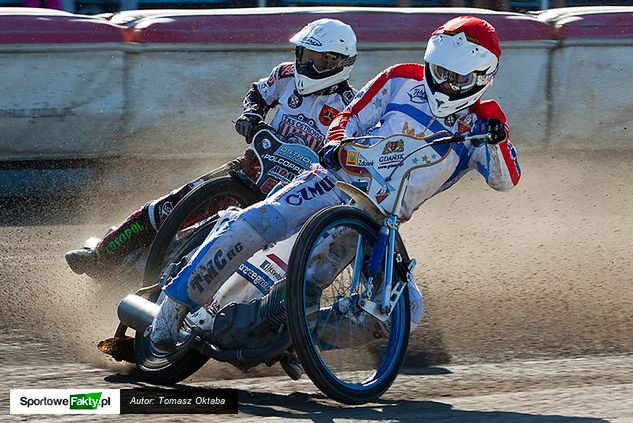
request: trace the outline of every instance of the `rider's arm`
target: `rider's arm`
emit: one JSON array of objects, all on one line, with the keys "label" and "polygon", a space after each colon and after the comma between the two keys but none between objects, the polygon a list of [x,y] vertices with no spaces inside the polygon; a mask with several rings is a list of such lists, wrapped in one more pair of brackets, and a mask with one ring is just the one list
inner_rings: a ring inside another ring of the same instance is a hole
[{"label": "rider's arm", "polygon": [[245,137],[247,143],[252,142],[253,131],[258,125],[264,121],[267,114],[271,107],[275,107],[288,82],[292,80],[291,76],[294,74],[294,63],[282,63],[273,69],[269,76],[253,83],[243,102],[243,113],[235,120],[235,128],[238,133]]},{"label": "rider's arm", "polygon": [[243,101],[243,115],[256,115],[262,120],[264,120],[270,108],[260,93],[257,88],[257,84],[255,82],[251,88],[248,92]]},{"label": "rider's arm", "polygon": [[470,110],[477,115],[477,119],[498,119],[504,123],[507,136],[505,140],[497,144],[489,144],[483,143],[475,147],[475,149],[469,161],[469,167],[476,168],[486,181],[489,186],[496,190],[503,191],[513,188],[519,181],[521,173],[517,158],[516,150],[510,141],[509,130],[505,116],[497,104],[494,100],[488,100],[477,104]]},{"label": "rider's arm", "polygon": [[375,126],[385,113],[393,95],[394,83],[396,78],[421,79],[423,75],[423,66],[411,64],[401,64],[389,68],[382,72],[364,86],[349,106],[335,118],[329,128],[327,136],[329,144],[340,143],[341,138],[365,135],[369,129]]}]

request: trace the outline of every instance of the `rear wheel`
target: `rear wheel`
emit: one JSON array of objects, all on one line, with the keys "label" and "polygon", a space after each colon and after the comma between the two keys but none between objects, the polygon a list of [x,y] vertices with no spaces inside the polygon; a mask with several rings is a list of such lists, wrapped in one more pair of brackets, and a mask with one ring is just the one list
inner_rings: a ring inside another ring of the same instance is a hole
[{"label": "rear wheel", "polygon": [[[137,332],[135,336],[134,345],[135,362],[141,379],[155,384],[172,384],[183,380],[191,375],[203,366],[209,358],[195,350],[180,346],[175,352],[167,353],[157,350],[143,333]],[[173,256],[174,261],[181,263],[181,268],[186,262],[181,260],[202,243],[217,220],[213,219],[207,222],[188,238],[186,242],[179,247]],[[159,304],[165,298],[161,290],[150,295],[148,299]],[[182,329],[185,333],[191,329],[186,318]],[[175,273],[180,270],[176,268]]]},{"label": "rear wheel", "polygon": [[[174,255],[181,245],[187,243],[187,239],[195,233],[197,237],[201,237],[199,229],[204,225],[206,229],[205,238],[213,226],[206,228],[205,223],[214,218],[218,211],[234,206],[244,208],[253,204],[259,200],[259,195],[231,176],[225,176],[205,182],[185,196],[174,208],[160,228],[152,244],[145,268],[143,286],[149,286],[155,284],[167,265],[174,261]],[[204,236],[199,244],[203,241]]]},{"label": "rear wheel", "polygon": [[[288,266],[288,325],[293,345],[307,374],[319,389],[331,398],[347,404],[362,404],[379,398],[394,382],[406,354],[410,327],[409,292],[406,287],[386,321],[380,321],[361,308],[363,301],[381,302],[383,271],[374,279],[372,290],[367,290],[367,265],[378,236],[379,225],[365,213],[349,206],[334,206],[318,213],[305,224],[295,244]],[[358,261],[354,256],[358,246],[362,248]],[[399,281],[395,271],[393,285]]]},{"label": "rear wheel", "polygon": [[[238,181],[228,176],[208,181],[193,190],[178,203],[161,227],[151,247],[144,275],[144,286],[154,285],[165,272],[169,271],[171,276],[175,276],[185,264],[184,258],[202,244],[217,221],[217,212],[231,206],[246,207],[258,201],[258,195]],[[167,353],[156,349],[142,333],[137,333],[134,342],[135,359],[141,379],[158,384],[171,384],[176,383],[190,376],[206,363],[208,357],[185,346],[179,347],[175,352]],[[159,304],[165,295],[159,290],[147,296],[149,300]],[[184,335],[191,329],[186,318],[181,331]],[[177,264],[175,269],[170,269],[173,264]]]}]

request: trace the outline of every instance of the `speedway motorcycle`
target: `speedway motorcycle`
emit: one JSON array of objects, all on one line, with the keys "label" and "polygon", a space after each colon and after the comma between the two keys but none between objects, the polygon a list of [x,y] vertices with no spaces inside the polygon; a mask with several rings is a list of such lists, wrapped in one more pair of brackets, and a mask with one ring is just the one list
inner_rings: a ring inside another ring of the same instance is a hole
[{"label": "speedway motorcycle", "polygon": [[259,252],[240,266],[215,295],[212,301],[185,317],[176,351],[168,353],[155,349],[148,338],[150,326],[164,295],[161,290],[187,262],[192,250],[175,253],[155,284],[126,297],[118,306],[119,328],[116,337],[124,337],[126,328],[134,328],[134,358],[141,377],[154,383],[175,383],[192,374],[210,358],[246,369],[262,364],[272,365],[291,352],[297,356],[306,373],[319,389],[329,397],[346,404],[363,404],[379,398],[393,383],[406,356],[411,320],[411,299],[421,307],[421,297],[413,279],[415,261],[409,257],[399,233],[399,214],[411,172],[417,169],[438,165],[448,154],[439,154],[434,147],[441,146],[448,152],[452,143],[490,139],[489,135],[467,136],[439,132],[423,139],[400,134],[382,138],[370,145],[355,143],[360,138],[348,139],[343,148],[342,164],[345,171],[368,182],[360,187],[338,181],[337,186],[351,197],[349,203],[323,209],[308,220],[297,235]]},{"label": "speedway motorcycle", "polygon": [[[293,138],[293,133],[284,139],[271,127],[265,123],[260,123],[255,129],[255,135],[250,147],[246,149],[242,160],[234,160],[211,173],[219,173],[224,176],[202,177],[201,183],[176,204],[160,227],[148,251],[143,248],[133,250],[118,264],[115,272],[108,271],[103,277],[118,275],[124,280],[137,279],[137,273],[141,274],[144,286],[154,284],[161,271],[178,245],[191,234],[195,232],[199,238],[204,234],[198,230],[213,217],[217,218],[217,213],[229,207],[239,207],[244,208],[265,198],[276,185],[288,183],[318,160],[317,154],[298,140]],[[102,239],[91,236],[84,244],[84,248],[93,250]],[[129,231],[135,231],[133,226]]]},{"label": "speedway motorcycle", "polygon": [[312,149],[290,138],[283,139],[273,128],[266,124],[259,124],[255,131],[251,147],[245,151],[241,167],[230,169],[229,175],[209,180],[197,187],[183,198],[170,213],[153,240],[144,268],[143,285],[147,286],[155,284],[165,266],[172,261],[173,254],[184,244],[191,246],[200,244],[218,219],[217,213],[232,206],[244,208],[265,198],[274,187],[286,184],[318,161],[318,156]]}]

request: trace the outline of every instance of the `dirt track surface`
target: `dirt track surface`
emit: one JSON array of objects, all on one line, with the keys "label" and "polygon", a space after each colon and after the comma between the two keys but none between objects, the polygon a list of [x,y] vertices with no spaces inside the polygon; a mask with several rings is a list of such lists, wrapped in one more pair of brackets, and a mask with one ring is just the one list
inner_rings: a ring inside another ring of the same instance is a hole
[{"label": "dirt track surface", "polygon": [[[271,420],[458,421],[566,422],[577,421],[633,421],[633,218],[632,152],[545,152],[520,155],[524,176],[518,187],[504,194],[488,189],[477,174],[470,174],[456,186],[428,202],[402,230],[411,254],[419,260],[415,276],[425,296],[426,314],[422,325],[413,335],[405,370],[378,404],[345,408],[324,398],[309,381],[291,382],[276,369],[258,368],[245,375],[227,365],[211,363],[184,384],[219,387],[237,387],[240,391],[240,420]],[[171,187],[151,185],[146,192],[127,199],[107,199],[104,207],[94,199],[81,206],[79,212],[68,213],[68,204],[24,206],[24,219],[15,218],[15,208],[4,210],[0,230],[0,327],[2,331],[0,379],[1,420],[8,412],[8,388],[120,388],[138,386],[129,374],[131,368],[107,360],[96,351],[95,344],[113,333],[116,303],[135,283],[122,286],[73,275],[63,262],[63,252],[79,246],[89,235],[98,235],[133,209]],[[226,421],[226,416],[199,416],[185,420]],[[174,186],[196,175],[194,170],[174,181]],[[173,421],[175,416],[153,416],[145,419]],[[115,420],[138,421],[142,416],[121,416]],[[53,421],[86,419],[49,417]]]}]

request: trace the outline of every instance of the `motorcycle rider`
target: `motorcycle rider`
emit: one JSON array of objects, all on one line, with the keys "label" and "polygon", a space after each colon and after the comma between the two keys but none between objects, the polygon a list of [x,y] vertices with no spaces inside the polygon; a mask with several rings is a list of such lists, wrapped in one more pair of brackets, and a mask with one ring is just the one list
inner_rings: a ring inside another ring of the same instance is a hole
[{"label": "motorcycle rider", "polygon": [[[291,38],[290,42],[295,45],[296,61],[281,63],[273,69],[269,76],[254,82],[243,100],[243,113],[235,121],[235,129],[250,144],[255,130],[262,123],[271,108],[280,106],[270,125],[289,141],[301,142],[318,152],[325,142],[327,129],[335,116],[352,101],[355,92],[348,82],[357,54],[355,33],[349,25],[334,19],[319,19],[308,24]],[[73,272],[95,277],[106,274],[124,261],[134,252],[142,253],[148,250],[158,230],[171,211],[182,198],[200,184],[207,180],[227,175],[231,169],[242,170],[243,158],[239,158],[190,182],[162,197],[149,202],[132,214],[115,229],[109,231],[94,249],[85,248],[67,252],[65,258]]]},{"label": "motorcycle rider", "polygon": [[321,164],[300,175],[291,183],[260,202],[237,213],[211,233],[180,273],[163,289],[166,297],[153,321],[150,339],[157,348],[166,351],[173,350],[184,316],[207,302],[239,265],[265,246],[286,238],[297,232],[308,218],[323,208],[346,201],[347,195],[335,187],[335,180],[352,183],[355,179],[343,170],[341,140],[366,134],[388,136],[400,132],[420,138],[441,131],[453,133],[490,134],[492,138],[488,143],[467,142],[433,146],[441,160],[440,164],[412,171],[399,218],[404,221],[430,197],[449,188],[470,170],[476,169],[493,189],[501,191],[511,189],[519,182],[520,173],[515,150],[508,137],[509,130],[505,116],[494,100],[479,100],[492,82],[497,72],[501,53],[495,28],[483,19],[467,16],[460,16],[445,23],[432,33],[424,57],[424,64],[401,64],[390,67],[379,74],[362,89],[351,104],[334,120],[328,132],[328,142],[319,153]]}]

